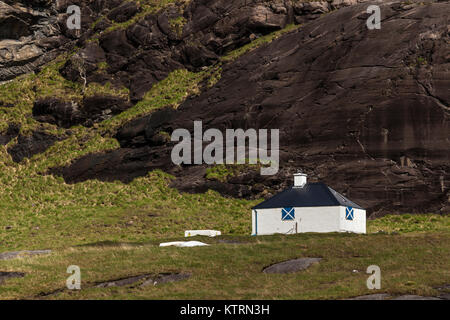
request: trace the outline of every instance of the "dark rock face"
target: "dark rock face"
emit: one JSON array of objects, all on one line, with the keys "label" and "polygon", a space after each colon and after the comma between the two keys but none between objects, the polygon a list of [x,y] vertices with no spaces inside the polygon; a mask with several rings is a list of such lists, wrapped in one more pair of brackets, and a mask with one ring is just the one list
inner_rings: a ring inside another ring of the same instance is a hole
[{"label": "dark rock face", "polygon": [[38,100],[34,103],[33,112],[33,116],[37,121],[50,123],[55,124],[62,127],[68,127],[82,122],[81,112],[79,110],[78,104],[74,102],[66,102],[53,98],[47,98]]},{"label": "dark rock face", "polygon": [[91,122],[97,122],[102,121],[108,119],[114,115],[122,112],[126,110],[132,106],[126,99],[120,97],[107,95],[95,95],[90,97],[85,97],[83,100],[83,105],[82,112],[87,120]]},{"label": "dark rock face", "polygon": [[[233,0],[192,1],[188,4],[174,4],[154,14],[149,14],[126,28],[105,31],[114,24],[127,21],[143,11],[139,4],[123,0],[107,1],[95,1],[77,0],[73,1],[12,1],[0,2],[0,23],[9,26],[1,29],[9,34],[0,34],[0,81],[13,78],[21,74],[36,70],[41,65],[51,60],[60,53],[71,50],[76,46],[82,48],[71,57],[60,71],[68,80],[86,83],[97,82],[103,84],[109,81],[118,87],[124,86],[130,89],[130,100],[135,103],[157,82],[162,80],[173,70],[183,68],[197,70],[218,61],[220,55],[248,43],[259,36],[284,27],[289,23],[316,19],[319,15],[332,9],[355,3],[358,1],[319,2],[312,4],[294,3],[279,1],[266,2],[262,0],[251,1]],[[65,103],[54,101],[36,101],[36,115],[38,120],[67,127],[79,124],[89,125],[129,108],[131,104],[114,101],[100,109],[97,103],[94,115],[78,115],[78,109],[83,109],[79,102]],[[81,30],[69,30],[66,25],[68,17],[66,10],[71,5],[78,5],[81,9]],[[99,72],[99,63],[107,64],[106,70]],[[177,27],[172,22],[181,18],[181,25]],[[98,41],[90,41],[98,36]]]},{"label": "dark rock face", "polygon": [[[220,0],[206,1],[193,1],[188,4],[174,4],[159,12],[147,15],[126,28],[117,28],[113,30],[105,30],[114,24],[127,21],[142,11],[140,5],[133,2],[123,1],[92,1],[78,0],[76,1],[59,1],[55,4],[50,1],[36,2],[21,1],[5,5],[0,10],[7,17],[33,13],[24,24],[17,23],[17,27],[4,29],[20,38],[20,42],[11,39],[13,35],[5,35],[3,60],[2,61],[2,46],[0,42],[0,81],[34,70],[63,51],[72,50],[75,45],[81,48],[71,57],[60,71],[63,76],[69,80],[89,83],[96,82],[103,84],[109,81],[118,87],[124,86],[130,89],[130,96],[132,103],[141,100],[144,95],[155,83],[164,79],[171,71],[182,68],[197,70],[218,61],[220,55],[248,43],[259,36],[284,27],[288,23],[301,22],[301,16],[307,15],[309,20],[334,7],[326,2],[320,2],[322,10],[305,9],[300,5],[281,2],[267,3],[261,0],[249,2],[241,0],[227,1]],[[39,121],[46,121],[66,127],[78,124],[85,118],[93,118],[102,119],[103,115],[91,117],[72,114],[68,110],[76,107],[68,105],[57,106],[53,102],[51,106],[43,107],[46,111],[38,116]],[[68,30],[66,24],[68,16],[65,11],[69,5],[78,5],[81,9],[81,30]],[[105,106],[105,110],[122,108],[132,106],[123,104],[119,106]],[[107,64],[107,69],[99,72],[99,63]],[[175,27],[172,22],[180,18],[181,25]],[[63,116],[56,112],[65,109]],[[43,102],[37,102],[39,109]],[[339,3],[337,7],[344,5]]]},{"label": "dark rock face", "polygon": [[21,162],[25,158],[29,158],[36,154],[42,153],[55,143],[59,138],[44,132],[38,131],[34,131],[31,136],[27,136],[19,135],[17,144],[14,145],[8,149],[8,153],[12,156],[13,161],[17,162]]},{"label": "dark rock face", "polygon": [[15,124],[10,124],[6,132],[0,134],[0,145],[4,145],[8,144],[11,140],[18,136],[18,135],[20,131],[20,126]]},{"label": "dark rock face", "polygon": [[[160,130],[164,125],[170,124],[176,115],[176,111],[172,108],[163,108],[165,109],[158,110],[147,116],[132,121],[127,124],[117,132],[116,137],[122,147],[130,147],[130,148],[142,146],[151,146],[158,145],[158,138]],[[170,128],[166,130],[172,131]]]},{"label": "dark rock face", "polygon": [[[425,5],[392,3],[381,5],[383,16],[382,30],[368,30],[365,25],[366,5],[356,5],[341,9],[308,23],[304,27],[244,56],[233,63],[224,66],[221,80],[212,88],[187,101],[179,107],[174,117],[156,129],[150,124],[151,132],[165,131],[170,133],[177,128],[187,128],[192,132],[193,120],[202,120],[205,128],[255,128],[280,129],[280,172],[274,177],[264,177],[262,185],[277,191],[291,184],[291,174],[299,169],[306,171],[312,179],[322,181],[364,207],[374,216],[395,212],[448,212],[450,205],[450,173],[449,82],[448,31],[445,12],[449,11],[449,2],[440,2]],[[224,183],[206,181],[204,177],[205,167],[178,168],[171,164],[170,154],[173,144],[153,145],[145,134],[149,117],[137,121],[139,130],[131,131],[125,128],[117,135],[123,148],[109,153],[89,156],[76,161],[71,167],[58,169],[67,181],[78,181],[89,178],[114,179],[111,175],[113,167],[116,178],[127,180],[157,167],[181,177],[175,183],[181,190],[197,192],[207,185],[228,195],[240,187],[241,196],[260,195],[259,181],[251,179]]]},{"label": "dark rock face", "polygon": [[136,3],[130,2],[126,2],[113,9],[108,13],[107,18],[112,21],[117,22],[124,22],[130,19],[135,16],[139,11],[140,13],[140,9]]},{"label": "dark rock face", "polygon": [[[107,81],[130,88],[131,99],[134,103],[140,100],[153,84],[165,78],[171,71],[181,68],[196,70],[217,62],[220,55],[246,44],[258,36],[283,28],[289,23],[302,22],[302,16],[307,16],[307,20],[313,19],[335,7],[340,7],[347,4],[338,2],[334,6],[326,2],[320,2],[320,9],[315,9],[314,5],[303,8],[301,4],[292,5],[288,2],[276,1],[270,3],[260,0],[251,1],[237,0],[230,1],[214,0],[210,1],[192,1],[186,6],[182,4],[175,4],[155,14],[150,14],[125,29],[118,28],[112,31],[101,33],[98,44],[84,41],[111,26],[113,22],[122,22],[135,16],[141,9],[136,4],[127,2],[112,10],[92,29],[87,29],[77,42],[83,49],[69,60],[60,72],[71,81],[81,81],[79,69],[80,61],[85,70],[87,82],[103,82]],[[106,61],[108,65],[107,73],[99,79],[97,63]],[[181,18],[184,24],[177,29],[171,22]]]},{"label": "dark rock face", "polygon": [[33,112],[33,116],[37,121],[55,124],[61,127],[68,128],[74,125],[83,124],[81,125],[90,126],[94,123],[108,119],[114,115],[123,112],[132,105],[126,99],[119,97],[107,95],[96,95],[94,96],[85,97],[80,106],[78,102],[70,101],[63,101],[53,98],[46,98],[38,100],[34,103]]},{"label": "dark rock face", "polygon": [[[103,14],[108,14],[119,22],[132,16],[139,10],[136,4],[120,0],[109,1],[99,0],[92,1],[82,0],[61,0],[57,1],[45,0],[40,1],[22,0],[5,0],[0,2],[0,81],[8,80],[23,74],[35,71],[42,65],[50,61],[60,54],[73,48],[80,39],[87,40],[83,36],[88,37],[93,34],[85,31],[95,32],[91,28],[92,24]],[[81,30],[69,30],[67,26],[67,8],[71,5],[78,5],[81,9]]]},{"label": "dark rock face", "polygon": [[[339,10],[307,25],[296,33],[288,35],[267,47],[245,56],[234,64],[225,68],[222,79],[215,87],[197,98],[188,101],[179,108],[184,122],[180,127],[184,127],[194,120],[203,120],[212,128],[221,128],[226,120],[232,127],[253,128],[280,128],[281,167],[302,168],[313,177],[317,177],[374,212],[444,210],[448,206],[449,162],[449,88],[448,31],[441,13],[449,9],[448,2],[424,6],[413,6],[407,9],[397,5],[384,5],[381,10],[388,21],[383,24],[383,32],[373,33],[365,28],[365,20],[352,19],[365,10],[365,6],[356,6]],[[419,57],[424,57],[429,64],[417,66]],[[412,24],[417,32],[412,33],[405,29]],[[219,118],[216,110],[221,110]]]},{"label": "dark rock face", "polygon": [[51,60],[55,55],[54,49],[62,45],[64,41],[59,38],[59,32],[56,26],[56,17],[52,15],[52,11],[48,2],[34,2],[31,8],[31,1],[24,3],[19,3],[16,1],[0,1],[0,81],[11,79],[21,74],[30,72],[34,70],[39,66]]},{"label": "dark rock face", "polygon": [[21,11],[10,6],[4,3],[0,3],[1,8],[0,23],[1,27],[0,32],[0,39],[17,39],[23,36],[29,35],[28,25],[26,20],[28,19],[26,12]]}]

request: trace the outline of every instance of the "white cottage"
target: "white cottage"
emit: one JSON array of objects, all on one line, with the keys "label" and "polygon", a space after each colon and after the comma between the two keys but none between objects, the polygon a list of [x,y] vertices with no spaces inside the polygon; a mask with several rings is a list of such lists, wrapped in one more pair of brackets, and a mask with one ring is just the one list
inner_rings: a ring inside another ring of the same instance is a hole
[{"label": "white cottage", "polygon": [[307,183],[307,174],[298,173],[294,175],[294,186],[289,188],[252,208],[252,235],[291,234],[309,232],[343,232],[366,233],[366,210],[334,190],[323,183]]}]

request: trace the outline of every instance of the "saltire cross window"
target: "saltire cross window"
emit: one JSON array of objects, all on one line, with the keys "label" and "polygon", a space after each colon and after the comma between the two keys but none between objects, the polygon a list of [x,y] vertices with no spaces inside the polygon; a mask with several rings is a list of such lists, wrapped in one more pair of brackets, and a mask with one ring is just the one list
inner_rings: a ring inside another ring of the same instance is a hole
[{"label": "saltire cross window", "polygon": [[354,218],[354,209],[351,207],[346,207],[346,214],[345,216],[346,220],[353,220]]},{"label": "saltire cross window", "polygon": [[282,208],[281,213],[282,213],[281,218],[282,221],[287,221],[296,219],[295,218],[295,209],[292,207],[285,207],[287,208]]}]

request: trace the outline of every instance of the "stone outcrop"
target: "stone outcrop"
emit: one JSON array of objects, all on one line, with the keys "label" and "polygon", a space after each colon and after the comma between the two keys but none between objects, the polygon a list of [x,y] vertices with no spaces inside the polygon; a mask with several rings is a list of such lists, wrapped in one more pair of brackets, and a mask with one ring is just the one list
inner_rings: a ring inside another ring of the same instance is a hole
[{"label": "stone outcrop", "polygon": [[32,2],[22,3],[15,1],[0,2],[0,81],[11,79],[22,74],[32,72],[39,66],[51,60],[56,54],[51,50],[62,44],[57,27],[56,18],[52,13],[51,7],[45,2],[34,3],[35,8],[26,6]]},{"label": "stone outcrop", "polygon": [[[153,84],[166,76],[171,71],[180,67],[199,68],[217,61],[219,55],[248,43],[256,37],[284,27],[289,23],[301,23],[317,18],[321,14],[358,1],[341,1],[304,3],[295,1],[270,1],[256,0],[252,1],[240,0],[227,1],[223,0],[180,2],[154,13],[144,16],[126,28],[114,27],[133,18],[143,10],[138,3],[120,0],[108,1],[60,0],[55,2],[51,1],[0,1],[0,81],[11,79],[21,74],[34,71],[41,65],[52,60],[55,56],[76,46],[84,49],[73,58],[82,58],[89,82],[114,80],[130,88],[133,101],[138,101]],[[68,30],[66,23],[68,16],[66,12],[69,5],[78,5],[81,9],[81,30]],[[80,80],[78,68],[71,59],[61,72],[69,79]],[[96,72],[99,62],[107,62],[109,66],[106,77],[100,79]],[[98,36],[99,45],[93,52],[91,40]],[[173,23],[180,18],[179,26]]]},{"label": "stone outcrop", "polygon": [[[233,63],[224,66],[221,80],[212,88],[188,100],[165,122],[160,122],[156,129],[151,116],[132,122],[117,134],[122,148],[105,154],[91,155],[74,162],[71,167],[54,169],[69,182],[92,178],[111,180],[124,178],[126,182],[155,168],[160,168],[180,178],[173,184],[184,191],[198,192],[210,187],[223,193],[235,196],[258,197],[279,191],[291,183],[291,174],[301,168],[314,180],[321,180],[369,210],[372,216],[395,212],[449,212],[449,135],[449,65],[448,49],[449,31],[447,23],[448,2],[412,4],[390,3],[382,4],[383,20],[382,30],[367,30],[365,23],[367,17],[365,5],[356,5],[333,12],[306,24],[302,28],[244,56]],[[280,172],[276,176],[262,177],[250,171],[243,178],[237,177],[225,182],[206,180],[204,166],[176,167],[170,160],[171,143],[162,144],[152,143],[156,132],[172,132],[174,128],[186,128],[192,131],[194,120],[203,120],[205,128],[266,128],[280,129]]]},{"label": "stone outcrop", "polygon": [[5,145],[7,144],[13,139],[19,135],[20,127],[19,125],[15,124],[11,123],[13,124],[9,124],[8,128],[5,133],[0,134],[0,145]]},{"label": "stone outcrop", "polygon": [[312,265],[318,263],[323,259],[321,258],[298,258],[300,259],[295,259],[282,262],[274,264],[263,269],[263,273],[272,274],[282,274],[293,273],[301,271],[308,269]]},{"label": "stone outcrop", "polygon": [[36,120],[57,125],[64,128],[70,128],[71,126],[81,124],[88,127],[92,126],[94,122],[99,122],[111,118],[112,116],[120,113],[131,107],[130,102],[124,98],[111,95],[104,95],[98,94],[91,96],[85,96],[81,102],[71,101],[65,101],[54,98],[45,98],[37,100],[34,104],[33,111],[33,116]]},{"label": "stone outcrop", "polygon": [[29,158],[36,154],[42,153],[55,143],[59,138],[43,131],[36,131],[29,135],[23,135],[19,134],[17,138],[18,139],[17,143],[11,147],[9,147],[7,151],[15,162],[21,162],[25,158]]}]

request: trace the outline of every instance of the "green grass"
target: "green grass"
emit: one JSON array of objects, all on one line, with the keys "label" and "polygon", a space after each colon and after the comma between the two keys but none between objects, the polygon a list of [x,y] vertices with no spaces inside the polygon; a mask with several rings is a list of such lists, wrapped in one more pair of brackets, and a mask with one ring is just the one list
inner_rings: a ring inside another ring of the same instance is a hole
[{"label": "green grass", "polygon": [[235,173],[232,167],[224,165],[216,165],[214,166],[206,169],[206,178],[209,179],[217,180],[222,182],[227,181],[228,177],[234,176]]},{"label": "green grass", "polygon": [[172,30],[179,36],[181,36],[183,31],[183,29],[187,21],[184,17],[180,17],[173,19],[169,20],[170,25]]},{"label": "green grass", "polygon": [[131,108],[114,117],[99,124],[100,130],[103,130],[113,132],[128,121],[150,113],[155,110],[165,107],[172,107],[176,109],[189,95],[194,95],[199,93],[199,88],[200,82],[208,76],[208,72],[194,73],[181,68],[170,73],[167,78],[159,82],[151,88],[151,90],[146,93],[141,101]]},{"label": "green grass", "polygon": [[232,165],[224,164],[218,164],[210,167],[206,169],[206,179],[217,180],[222,182],[226,182],[230,178],[251,170],[259,170],[262,164],[250,164],[247,158],[245,164],[237,164]]},{"label": "green grass", "polygon": [[12,108],[0,108],[0,132],[6,131],[9,123],[21,123],[21,134],[27,134],[38,128],[42,128],[48,132],[59,135],[65,131],[53,125],[49,124],[43,124],[33,119],[31,115],[34,102],[38,99],[49,98],[55,98],[65,101],[71,101],[79,104],[84,97],[95,95],[109,95],[121,97],[125,99],[129,99],[129,90],[126,88],[115,88],[109,82],[103,85],[96,83],[90,83],[85,89],[81,83],[72,82],[66,79],[59,73],[59,69],[64,65],[70,55],[66,54],[60,56],[50,63],[44,66],[39,73],[24,75],[0,86],[0,100],[5,103],[10,103],[15,106]]},{"label": "green grass", "polygon": [[421,57],[417,57],[417,65],[419,66],[423,65],[427,65],[428,63],[426,59],[427,58]]},{"label": "green grass", "polygon": [[402,215],[387,215],[378,219],[371,221],[368,228],[368,232],[378,232],[395,233],[418,232],[439,231],[450,230],[450,220],[448,216],[432,215],[416,215],[404,214]]},{"label": "green grass", "polygon": [[235,60],[236,59],[244,54],[249,52],[265,44],[269,43],[283,35],[289,32],[296,30],[301,27],[301,25],[289,24],[285,28],[257,38],[248,44],[238,49],[234,50],[222,57],[222,61],[226,62]]},{"label": "green grass", "polygon": [[204,228],[219,228],[228,233],[246,234],[250,232],[248,223],[249,209],[255,202],[224,198],[212,191],[202,194],[181,194],[177,191],[168,187],[169,176],[161,172],[154,172],[145,177],[139,178],[128,184],[117,182],[108,183],[92,180],[67,186],[61,178],[36,174],[27,174],[27,170],[18,167],[19,174],[2,175],[0,182],[3,190],[0,196],[0,213],[2,218],[0,222],[0,251],[31,248],[54,247],[62,247],[103,240],[139,241],[168,236],[175,236],[189,227]]},{"label": "green grass", "polygon": [[[139,3],[141,8],[141,12],[137,14],[129,20],[120,23],[116,22],[113,22],[112,26],[105,30],[104,33],[110,32],[116,30],[125,29],[131,25],[135,23],[146,16],[150,14],[154,14],[170,6],[174,6],[176,4],[180,5],[180,13],[182,13],[183,9],[188,5],[191,0],[133,0],[133,2]],[[177,27],[181,26],[181,20],[176,22]]]},{"label": "green grass", "polygon": [[[450,233],[446,232],[408,233],[396,235],[376,234],[363,235],[347,234],[303,234],[288,236],[279,235],[258,237],[242,236],[223,236],[219,238],[241,242],[237,244],[218,243],[220,239],[199,237],[193,239],[211,243],[210,247],[184,248],[160,248],[157,241],[126,243],[113,242],[85,247],[68,247],[56,250],[48,256],[32,257],[0,262],[0,270],[19,271],[27,273],[25,278],[8,280],[1,288],[0,299],[36,298],[42,292],[47,293],[65,287],[65,280],[69,276],[66,272],[67,266],[75,264],[81,267],[82,291],[64,291],[48,298],[55,299],[340,299],[381,292],[393,295],[407,294],[438,295],[438,291],[432,288],[450,282]],[[129,286],[103,289],[93,288],[94,283],[148,273],[158,274],[163,272],[189,272],[193,276],[185,281],[141,288]],[[322,257],[322,261],[305,271],[282,275],[261,273],[263,268],[274,263],[300,257]],[[381,268],[381,290],[367,290],[366,280],[369,275],[365,273],[368,266],[375,264]],[[176,237],[159,241],[182,239]]]},{"label": "green grass", "polygon": [[[151,89],[140,103],[120,115],[89,128],[78,126],[70,128],[73,134],[66,139],[57,142],[46,151],[18,164],[14,163],[4,147],[0,146],[0,251],[44,247],[62,247],[100,240],[117,240],[138,241],[164,236],[176,235],[192,223],[200,227],[220,227],[230,233],[248,233],[246,213],[252,202],[236,199],[227,199],[214,192],[196,195],[184,195],[168,187],[169,176],[157,171],[127,184],[116,182],[105,183],[94,180],[71,185],[66,184],[62,178],[45,174],[49,168],[63,166],[80,157],[87,154],[117,149],[120,145],[112,137],[116,129],[128,121],[162,107],[171,106],[175,108],[189,95],[198,93],[200,82],[208,78],[210,73],[209,69],[199,73],[177,70]],[[44,97],[52,87],[56,95],[80,97],[80,86],[63,80],[58,82],[59,75],[55,72],[64,61],[59,61],[47,66],[38,76],[30,75],[0,88],[9,94],[7,102],[13,102],[17,107],[6,110],[3,114],[5,122],[29,123],[28,131],[42,125],[31,118],[32,104],[38,91]],[[209,215],[219,211],[215,224],[211,225]],[[62,129],[46,124],[48,131],[55,130],[64,133]],[[106,84],[102,92],[112,89]],[[89,86],[84,94],[91,94]],[[35,85],[34,79],[41,81]],[[117,94],[127,95],[126,91]],[[16,94],[19,89],[23,95]]]}]

